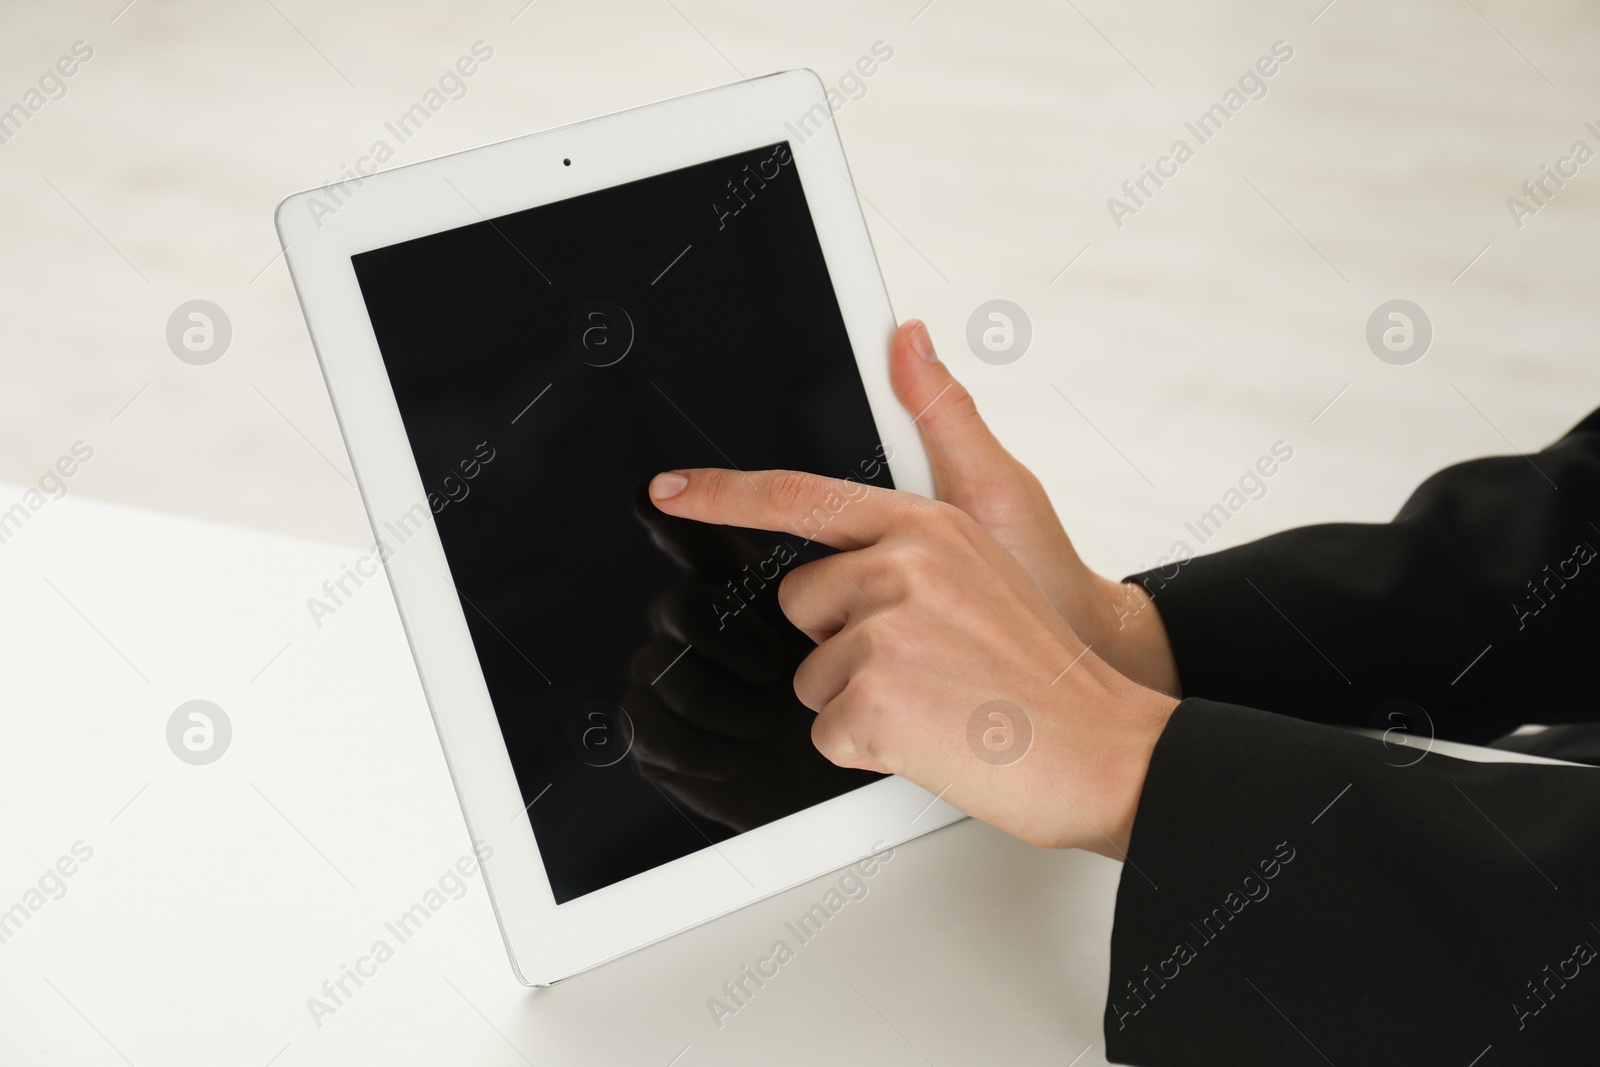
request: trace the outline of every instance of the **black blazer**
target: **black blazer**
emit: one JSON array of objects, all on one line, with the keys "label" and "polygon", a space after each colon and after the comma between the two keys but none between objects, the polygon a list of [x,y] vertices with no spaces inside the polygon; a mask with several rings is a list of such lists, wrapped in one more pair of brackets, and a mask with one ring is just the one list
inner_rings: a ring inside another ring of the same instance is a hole
[{"label": "black blazer", "polygon": [[[1468,763],[1427,751],[1429,735],[1485,743],[1524,724],[1600,720],[1600,411],[1542,453],[1465,462],[1428,478],[1389,524],[1333,524],[1299,529],[1132,577],[1151,591],[1170,635],[1184,693],[1151,761],[1117,897],[1105,1031],[1110,1060],[1129,1064],[1307,1065],[1436,1064],[1466,1067],[1600,1062],[1600,768]],[[1323,724],[1366,725],[1389,731],[1381,741]]]}]

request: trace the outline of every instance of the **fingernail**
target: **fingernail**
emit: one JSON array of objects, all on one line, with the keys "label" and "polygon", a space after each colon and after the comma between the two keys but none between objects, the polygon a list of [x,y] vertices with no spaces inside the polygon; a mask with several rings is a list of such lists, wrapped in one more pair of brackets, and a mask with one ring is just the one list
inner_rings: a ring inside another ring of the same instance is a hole
[{"label": "fingernail", "polygon": [[925,325],[918,321],[911,332],[910,339],[912,346],[918,355],[925,361],[931,363],[938,363],[938,358],[930,336]]},{"label": "fingernail", "polygon": [[688,480],[684,475],[674,472],[665,472],[654,477],[649,486],[649,493],[653,500],[665,500],[679,495],[687,486]]}]

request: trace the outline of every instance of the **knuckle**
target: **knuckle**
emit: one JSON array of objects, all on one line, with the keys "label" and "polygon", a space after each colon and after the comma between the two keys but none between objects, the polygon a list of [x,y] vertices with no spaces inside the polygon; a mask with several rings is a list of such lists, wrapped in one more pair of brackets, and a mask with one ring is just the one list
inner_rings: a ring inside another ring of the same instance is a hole
[{"label": "knuckle", "polygon": [[917,541],[903,544],[897,553],[896,570],[915,587],[926,581],[939,577],[942,569],[940,563],[940,554],[927,542]]},{"label": "knuckle", "polygon": [[902,514],[902,527],[917,539],[947,539],[956,530],[965,513],[953,505],[937,500],[920,499],[907,502]]},{"label": "knuckle", "polygon": [[735,476],[724,470],[719,470],[708,475],[702,493],[706,494],[706,503],[713,515],[722,515],[725,510],[738,504],[739,483],[734,481]]},{"label": "knuckle", "polygon": [[892,705],[894,698],[894,686],[883,673],[873,670],[863,670],[853,677],[847,687],[845,698],[852,715],[864,719],[875,718]]},{"label": "knuckle", "polygon": [[852,678],[844,693],[828,708],[838,733],[832,740],[835,746],[847,755],[847,760],[834,759],[855,766],[884,767],[884,732],[892,725],[895,700],[895,688],[887,675],[868,670]]},{"label": "knuckle", "polygon": [[814,585],[814,579],[817,572],[812,569],[817,564],[809,563],[789,571],[779,582],[777,589],[777,604],[783,615],[797,626],[812,613],[807,610],[808,592]]},{"label": "knuckle", "polygon": [[954,381],[946,395],[947,413],[952,419],[966,420],[981,418],[975,398],[967,387],[959,381]]},{"label": "knuckle", "polygon": [[815,493],[817,480],[815,476],[806,473],[793,471],[782,471],[775,474],[767,484],[767,500],[772,507],[784,511],[792,510]]},{"label": "knuckle", "polygon": [[869,767],[878,768],[886,766],[882,757],[881,747],[875,736],[869,736],[855,743],[858,754],[858,764]]},{"label": "knuckle", "polygon": [[927,423],[954,424],[980,417],[975,399],[968,388],[958,380],[952,379],[951,383],[929,408],[925,413]]},{"label": "knuckle", "polygon": [[941,501],[930,501],[925,520],[927,526],[936,531],[953,534],[965,534],[976,524],[967,513],[954,505]]},{"label": "knuckle", "polygon": [[852,763],[857,755],[857,749],[850,737],[838,712],[825,712],[817,716],[811,727],[811,736],[814,747],[826,758],[837,765],[846,766]]},{"label": "knuckle", "polygon": [[894,613],[917,596],[917,584],[915,576],[896,562],[869,578],[863,589],[870,589],[872,616],[870,620],[875,626],[881,626],[880,620],[885,613]]},{"label": "knuckle", "polygon": [[931,516],[925,529],[930,547],[938,551],[941,568],[963,567],[973,562],[975,556],[981,556],[980,545],[990,538],[979,523],[966,512],[955,506],[935,501]]},{"label": "knuckle", "polygon": [[777,589],[777,601],[781,612],[793,622],[794,611],[798,604],[801,586],[805,579],[796,576],[804,567],[789,571],[780,579]]},{"label": "knuckle", "polygon": [[1037,474],[1019,461],[1012,459],[1013,469],[1024,494],[1035,503],[1042,502],[1045,507],[1049,509],[1049,498],[1040,479]]},{"label": "knuckle", "polygon": [[802,705],[814,711],[821,711],[816,691],[818,670],[815,653],[805,658],[796,669],[792,682],[793,692]]},{"label": "knuckle", "polygon": [[892,575],[885,583],[892,602],[914,601],[918,603],[927,603],[929,599],[942,596],[949,579],[949,557],[934,543],[919,540],[906,542],[896,548],[890,570]]},{"label": "knuckle", "polygon": [[858,624],[857,640],[860,646],[860,654],[869,662],[876,662],[887,653],[893,651],[892,634],[882,613],[875,613]]}]

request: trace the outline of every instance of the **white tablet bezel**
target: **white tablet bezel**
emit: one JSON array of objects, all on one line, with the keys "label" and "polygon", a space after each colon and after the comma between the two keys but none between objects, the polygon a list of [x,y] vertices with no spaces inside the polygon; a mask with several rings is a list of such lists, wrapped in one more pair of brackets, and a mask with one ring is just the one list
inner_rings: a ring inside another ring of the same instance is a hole
[{"label": "white tablet bezel", "polygon": [[887,354],[895,322],[820,79],[800,69],[724,86],[290,196],[277,209],[278,232],[373,529],[387,542],[386,526],[404,515],[423,516],[421,527],[385,565],[470,834],[493,849],[483,874],[514,970],[526,985],[549,984],[960,818],[959,811],[902,778],[885,779],[561,905],[555,905],[512,767],[351,262],[351,255],[782,141],[788,141],[896,486],[932,496],[932,474],[913,422],[891,392]]}]

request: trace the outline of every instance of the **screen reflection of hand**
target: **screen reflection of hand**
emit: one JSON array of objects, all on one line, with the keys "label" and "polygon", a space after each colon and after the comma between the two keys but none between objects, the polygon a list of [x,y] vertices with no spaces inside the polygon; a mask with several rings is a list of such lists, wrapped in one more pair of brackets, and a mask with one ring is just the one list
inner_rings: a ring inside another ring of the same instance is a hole
[{"label": "screen reflection of hand", "polygon": [[634,495],[634,509],[655,545],[684,571],[683,579],[657,596],[649,609],[652,638],[631,660],[631,685],[622,702],[635,728],[630,755],[639,774],[697,813],[742,833],[878,778],[867,772],[836,767],[818,753],[809,736],[816,714],[799,702],[792,687],[796,667],[816,645],[782,616],[777,595],[782,563],[793,559],[797,537],[763,554],[730,529],[667,516],[656,509],[641,483]]}]

